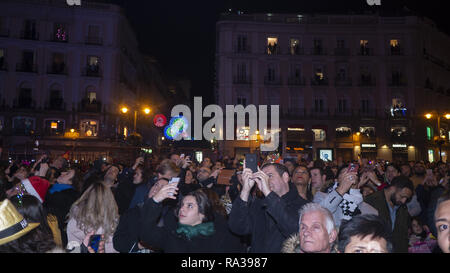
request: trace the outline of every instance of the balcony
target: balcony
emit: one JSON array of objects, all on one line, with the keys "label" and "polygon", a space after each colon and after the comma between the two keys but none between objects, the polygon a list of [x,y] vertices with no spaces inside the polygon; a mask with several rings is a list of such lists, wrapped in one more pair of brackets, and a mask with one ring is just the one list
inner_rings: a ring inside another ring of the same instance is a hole
[{"label": "balcony", "polygon": [[373,56],[374,54],[374,49],[372,48],[365,47],[361,47],[359,52],[358,55],[361,56]]},{"label": "balcony", "polygon": [[35,31],[23,30],[25,31],[21,31],[20,37],[21,39],[30,40],[39,40],[39,33]]},{"label": "balcony", "polygon": [[365,76],[361,75],[360,80],[359,78],[358,86],[363,87],[372,87],[376,85],[376,79],[371,77],[372,76]]},{"label": "balcony", "polygon": [[23,63],[18,63],[16,66],[16,71],[18,72],[22,72],[37,73],[37,66],[36,64],[32,64],[27,62],[21,62]]},{"label": "balcony", "polygon": [[68,36],[67,36],[64,38],[58,38],[56,34],[55,35],[54,34],[50,40],[51,42],[62,43],[68,43]]},{"label": "balcony", "polygon": [[233,84],[239,84],[248,85],[252,83],[251,77],[249,76],[234,76],[233,79]]},{"label": "balcony", "polygon": [[328,78],[324,77],[325,78],[314,77],[312,78],[311,79],[311,86],[327,86],[329,85]]},{"label": "balcony", "polygon": [[288,54],[296,56],[294,55],[304,55],[304,48],[297,46],[291,46],[293,47],[288,47]]},{"label": "balcony", "polygon": [[51,99],[45,102],[45,110],[56,111],[65,111],[66,109],[66,104],[63,99],[64,98],[53,98],[55,99]]},{"label": "balcony", "polygon": [[402,47],[396,46],[398,47],[390,47],[390,51],[389,51],[391,56],[403,56],[404,54],[404,49]]},{"label": "balcony", "polygon": [[18,98],[13,100],[13,108],[18,109],[35,109],[36,105],[36,101],[31,98]]},{"label": "balcony", "polygon": [[293,76],[288,78],[288,85],[291,86],[306,86],[306,82],[304,77],[297,77]]},{"label": "balcony", "polygon": [[90,45],[103,45],[103,41],[101,37],[89,36],[88,35],[85,39],[85,44]]},{"label": "balcony", "polygon": [[277,55],[281,53],[281,51],[278,46],[277,44],[273,45],[267,45],[265,49],[265,54],[270,55]]},{"label": "balcony", "polygon": [[1,28],[0,31],[0,37],[8,37],[10,36],[10,32],[9,29]]},{"label": "balcony", "polygon": [[278,77],[271,77],[265,76],[264,79],[264,84],[267,85],[282,85],[281,79]]},{"label": "balcony", "polygon": [[67,75],[67,67],[64,63],[60,64],[58,64],[54,63],[54,64],[48,66],[47,69],[47,74],[65,75]]},{"label": "balcony", "polygon": [[353,111],[350,109],[344,108],[346,109],[335,109],[334,116],[339,117],[349,117],[353,116]]},{"label": "balcony", "polygon": [[311,49],[311,55],[322,56],[327,55],[327,50],[321,47],[316,47]]},{"label": "balcony", "polygon": [[350,56],[350,49],[348,48],[335,48],[334,51],[334,55],[337,56]]},{"label": "balcony", "polygon": [[82,76],[91,77],[101,77],[102,75],[101,70],[99,66],[89,66],[89,65],[85,67],[85,68],[82,72]]},{"label": "balcony", "polygon": [[353,79],[349,78],[336,77],[335,80],[335,86],[341,86],[345,87],[352,86],[352,80]]},{"label": "balcony", "polygon": [[102,103],[100,101],[92,100],[92,101],[87,98],[84,98],[79,104],[78,110],[81,112],[90,112],[97,113],[101,112]]}]

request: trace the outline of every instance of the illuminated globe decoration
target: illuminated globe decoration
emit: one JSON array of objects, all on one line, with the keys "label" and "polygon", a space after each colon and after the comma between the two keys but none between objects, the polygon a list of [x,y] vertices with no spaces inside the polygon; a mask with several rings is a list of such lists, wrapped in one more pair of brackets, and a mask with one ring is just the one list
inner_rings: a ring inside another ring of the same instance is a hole
[{"label": "illuminated globe decoration", "polygon": [[164,133],[167,138],[171,140],[173,139],[177,139],[179,136],[183,137],[187,137],[187,133],[186,133],[188,126],[188,122],[186,118],[182,116],[177,116],[172,118],[169,125],[165,127]]},{"label": "illuminated globe decoration", "polygon": [[163,114],[159,114],[154,117],[154,122],[155,126],[159,127],[163,127],[167,122],[167,119]]}]

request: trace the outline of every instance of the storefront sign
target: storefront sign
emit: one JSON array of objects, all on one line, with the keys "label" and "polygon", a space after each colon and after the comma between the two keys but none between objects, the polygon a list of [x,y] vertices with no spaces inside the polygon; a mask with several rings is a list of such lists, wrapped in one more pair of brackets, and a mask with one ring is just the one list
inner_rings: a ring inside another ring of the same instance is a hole
[{"label": "storefront sign", "polygon": [[395,148],[407,148],[407,145],[405,144],[393,144],[392,147]]},{"label": "storefront sign", "polygon": [[361,144],[361,147],[364,148],[376,148],[376,144]]}]

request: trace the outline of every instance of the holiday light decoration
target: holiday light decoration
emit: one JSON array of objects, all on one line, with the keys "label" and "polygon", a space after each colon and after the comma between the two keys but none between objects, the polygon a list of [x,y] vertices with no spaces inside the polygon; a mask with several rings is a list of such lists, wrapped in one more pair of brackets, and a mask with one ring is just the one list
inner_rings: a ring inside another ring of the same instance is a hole
[{"label": "holiday light decoration", "polygon": [[178,138],[178,136],[184,137],[188,136],[187,135],[188,122],[186,118],[182,116],[177,116],[172,118],[169,125],[165,127],[164,133],[168,140],[169,139],[174,139]]}]

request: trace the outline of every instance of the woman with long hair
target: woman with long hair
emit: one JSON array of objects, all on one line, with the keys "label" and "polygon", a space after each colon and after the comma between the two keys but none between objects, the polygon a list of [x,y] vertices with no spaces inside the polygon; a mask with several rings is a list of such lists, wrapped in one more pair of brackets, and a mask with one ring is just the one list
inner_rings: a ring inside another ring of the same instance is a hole
[{"label": "woman with long hair", "polygon": [[81,245],[87,234],[91,233],[104,235],[105,243],[105,253],[113,253],[117,252],[113,247],[112,238],[118,223],[119,218],[118,209],[114,196],[110,188],[101,181],[97,181],[92,184],[72,206],[68,215],[69,220],[67,227],[67,233],[68,241],[71,246]]}]

